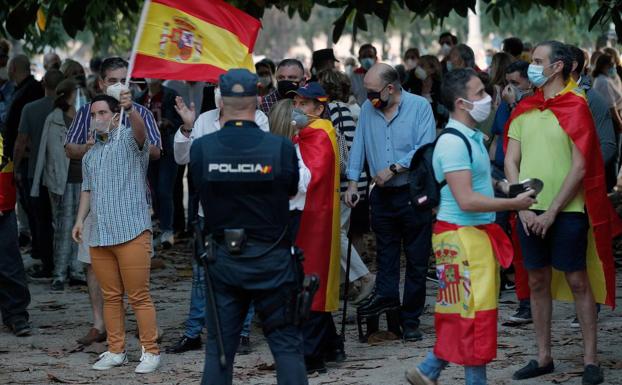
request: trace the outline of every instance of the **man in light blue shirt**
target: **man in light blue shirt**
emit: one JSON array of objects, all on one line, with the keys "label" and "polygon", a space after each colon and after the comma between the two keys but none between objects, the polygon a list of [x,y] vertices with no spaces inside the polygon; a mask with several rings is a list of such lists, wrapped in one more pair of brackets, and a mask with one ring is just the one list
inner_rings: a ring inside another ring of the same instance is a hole
[{"label": "man in light blue shirt", "polygon": [[375,294],[359,307],[359,315],[372,316],[390,310],[400,308],[399,290],[400,270],[400,255],[402,242],[407,261],[405,284],[401,313],[404,340],[413,341],[420,340],[422,336],[418,328],[425,301],[425,279],[431,247],[431,213],[418,213],[411,207],[407,172],[416,149],[435,140],[435,123],[430,105],[425,99],[402,90],[397,71],[387,64],[379,63],[371,68],[365,76],[364,83],[368,100],[363,103],[350,155],[347,173],[349,184],[345,198],[346,204],[353,208],[356,204],[352,196],[357,193],[357,183],[366,158],[375,185],[370,193],[371,226],[376,235],[377,243],[378,272],[376,280]]}]

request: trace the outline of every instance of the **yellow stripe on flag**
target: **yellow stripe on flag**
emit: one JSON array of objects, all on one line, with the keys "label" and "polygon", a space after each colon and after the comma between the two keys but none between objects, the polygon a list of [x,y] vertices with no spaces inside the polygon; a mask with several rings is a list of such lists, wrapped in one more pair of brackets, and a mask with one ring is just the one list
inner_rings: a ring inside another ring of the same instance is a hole
[{"label": "yellow stripe on flag", "polygon": [[[597,251],[592,226],[588,233],[588,243],[586,259],[587,271],[589,278],[590,284],[594,297],[596,303],[604,304],[607,296],[605,277],[603,266]],[[574,302],[574,297],[565,277],[565,273],[559,270],[553,269],[552,274],[551,292],[553,299],[566,302]]]},{"label": "yellow stripe on flag", "polygon": [[151,3],[148,12],[141,40],[137,49],[138,53],[157,58],[185,64],[207,64],[224,69],[239,68],[240,63],[244,63],[243,67],[255,72],[252,56],[247,46],[241,43],[238,37],[231,32],[174,8],[157,3]]}]

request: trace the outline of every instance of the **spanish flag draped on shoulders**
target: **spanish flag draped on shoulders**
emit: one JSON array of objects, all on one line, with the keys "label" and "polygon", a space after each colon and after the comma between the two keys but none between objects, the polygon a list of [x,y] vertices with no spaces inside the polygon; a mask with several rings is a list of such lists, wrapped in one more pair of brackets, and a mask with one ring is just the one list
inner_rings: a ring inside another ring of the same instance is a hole
[{"label": "spanish flag draped on shoulders", "polygon": [[15,182],[13,178],[13,163],[8,154],[5,154],[5,149],[3,135],[0,133],[0,211],[7,211],[15,209],[16,199],[16,189]]},{"label": "spanish flag draped on shoulders", "polygon": [[298,144],[303,161],[310,171],[311,175],[311,180],[307,188],[304,209],[301,216],[296,245],[302,249],[305,257],[303,263],[305,274],[316,273],[320,279],[320,287],[314,298],[312,311],[329,312],[337,310],[339,305],[340,244],[339,235],[339,166],[335,131],[330,121],[325,119],[314,119],[294,137],[294,142]]},{"label": "spanish flag draped on shoulders", "polygon": [[[506,150],[509,139],[508,135],[513,122],[524,114],[537,109],[541,111],[549,110],[557,120],[560,126],[583,156],[585,163],[585,174],[582,184],[582,195],[585,200],[585,207],[589,220],[590,228],[588,236],[587,263],[587,270],[595,301],[615,307],[615,270],[612,251],[612,238],[622,232],[622,224],[607,196],[604,165],[593,118],[584,94],[571,78],[565,88],[555,97],[545,99],[542,89],[537,89],[534,95],[521,100],[512,113],[506,125],[504,135],[504,150]],[[552,295],[555,300],[573,301],[573,297],[563,273],[553,269]]]}]

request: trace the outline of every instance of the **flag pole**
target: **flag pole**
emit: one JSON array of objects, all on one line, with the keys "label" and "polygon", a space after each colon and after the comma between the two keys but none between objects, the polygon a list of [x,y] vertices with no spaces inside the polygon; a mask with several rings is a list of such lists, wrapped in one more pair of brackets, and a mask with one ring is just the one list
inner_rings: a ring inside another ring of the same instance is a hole
[{"label": "flag pole", "polygon": [[126,85],[127,85],[131,77],[133,71],[138,45],[140,41],[144,28],[150,3],[150,0],[145,0],[142,10],[136,34],[134,40],[128,66],[128,70],[126,80]]},{"label": "flag pole", "polygon": [[[141,12],[141,14],[137,30],[135,35],[133,44],[129,60],[128,66],[128,70],[127,75],[125,80],[125,84],[129,89],[129,83],[134,66],[138,45],[140,41],[144,28],[150,4],[150,0],[145,0]],[[121,111],[119,123],[121,125],[124,119],[124,110],[122,107]],[[116,135],[119,135],[118,131]]]}]

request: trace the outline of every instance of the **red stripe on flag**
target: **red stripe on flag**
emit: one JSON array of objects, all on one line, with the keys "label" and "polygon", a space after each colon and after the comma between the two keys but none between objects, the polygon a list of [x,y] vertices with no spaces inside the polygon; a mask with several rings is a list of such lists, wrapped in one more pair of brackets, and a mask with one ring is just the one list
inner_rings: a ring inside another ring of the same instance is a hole
[{"label": "red stripe on flag", "polygon": [[208,23],[212,24],[227,30],[238,36],[241,42],[248,47],[250,53],[253,51],[259,30],[261,26],[261,22],[248,14],[220,0],[198,1],[200,0],[152,0],[152,2],[162,4],[189,14],[203,20]]},{"label": "red stripe on flag", "polygon": [[439,358],[459,365],[476,366],[487,364],[496,357],[497,343],[497,309],[475,312],[475,318],[463,318],[459,313],[435,313],[435,323],[436,341],[433,353]]},{"label": "red stripe on flag", "polygon": [[188,64],[171,61],[137,53],[135,60],[135,68],[132,73],[132,77],[180,80],[197,81],[201,81],[217,83],[220,75],[227,71],[223,69],[209,64]]}]

